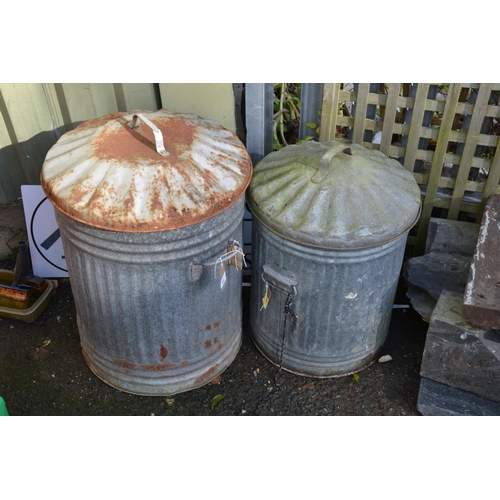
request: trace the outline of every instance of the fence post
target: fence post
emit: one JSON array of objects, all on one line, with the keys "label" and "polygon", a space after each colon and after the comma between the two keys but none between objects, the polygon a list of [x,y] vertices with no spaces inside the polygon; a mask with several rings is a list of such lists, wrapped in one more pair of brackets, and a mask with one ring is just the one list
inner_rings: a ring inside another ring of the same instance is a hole
[{"label": "fence post", "polygon": [[265,156],[272,151],[273,115],[273,105],[274,91],[273,84],[265,83],[247,83],[245,87],[246,143],[246,147],[254,165]]},{"label": "fence post", "polygon": [[302,83],[301,88],[301,100],[299,132],[299,140],[301,140],[308,136],[313,136],[316,141],[318,140],[318,135],[315,129],[311,128],[306,125],[308,123],[314,123],[318,127],[320,126],[321,120],[320,114],[323,100],[323,83]]}]

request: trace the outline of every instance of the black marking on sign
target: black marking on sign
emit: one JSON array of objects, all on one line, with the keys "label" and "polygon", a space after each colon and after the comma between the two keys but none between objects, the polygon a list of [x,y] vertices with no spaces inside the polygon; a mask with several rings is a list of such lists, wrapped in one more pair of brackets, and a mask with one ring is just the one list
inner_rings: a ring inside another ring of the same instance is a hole
[{"label": "black marking on sign", "polygon": [[[37,244],[35,237],[34,230],[34,224],[35,216],[37,212],[45,201],[47,201],[47,197],[43,198],[35,209],[32,215],[31,219],[30,228],[32,240],[37,250],[43,259],[47,261],[51,265],[56,268],[66,273],[68,270],[64,268],[59,266],[47,258],[41,250]],[[57,231],[54,231],[51,235],[46,238],[40,246],[46,250],[47,250],[58,240],[60,236],[60,232],[58,227]]]},{"label": "black marking on sign", "polygon": [[49,250],[52,246],[60,237],[60,230],[58,227],[45,241],[41,243],[41,247],[45,249],[45,250]]}]

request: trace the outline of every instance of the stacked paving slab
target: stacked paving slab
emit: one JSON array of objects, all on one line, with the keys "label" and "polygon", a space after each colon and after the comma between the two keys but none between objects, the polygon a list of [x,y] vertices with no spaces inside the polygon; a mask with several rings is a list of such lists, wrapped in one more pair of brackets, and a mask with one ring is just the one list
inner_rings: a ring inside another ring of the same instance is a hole
[{"label": "stacked paving slab", "polygon": [[[500,415],[500,194],[488,198],[477,236],[474,251],[467,265],[468,275],[465,283],[450,280],[448,288],[445,275],[442,289],[431,313],[420,373],[422,377],[418,401],[418,410],[423,415]],[[442,232],[447,233],[443,225]]]},{"label": "stacked paving slab", "polygon": [[464,293],[476,244],[478,239],[479,223],[475,223],[435,218],[431,218],[429,225],[425,251],[424,255],[410,259],[405,263],[404,273],[408,286],[407,294],[414,308],[421,316],[424,321],[429,322],[438,300],[443,290],[450,290],[459,293]]}]

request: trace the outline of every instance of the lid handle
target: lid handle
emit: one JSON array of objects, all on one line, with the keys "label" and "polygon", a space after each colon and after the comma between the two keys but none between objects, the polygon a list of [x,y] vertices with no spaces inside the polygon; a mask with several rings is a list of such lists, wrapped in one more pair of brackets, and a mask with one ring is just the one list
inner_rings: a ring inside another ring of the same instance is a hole
[{"label": "lid handle", "polygon": [[320,167],[310,180],[314,183],[320,183],[329,175],[330,171],[330,164],[334,157],[341,153],[352,156],[353,154],[352,149],[349,147],[339,151],[336,146],[326,151],[321,158],[320,163]]},{"label": "lid handle", "polygon": [[128,125],[133,129],[138,127],[137,123],[138,117],[147,125],[152,129],[155,139],[156,149],[159,154],[163,156],[168,156],[169,152],[165,149],[163,140],[163,136],[161,130],[157,127],[148,119],[142,114],[138,113],[133,115],[133,120]]}]

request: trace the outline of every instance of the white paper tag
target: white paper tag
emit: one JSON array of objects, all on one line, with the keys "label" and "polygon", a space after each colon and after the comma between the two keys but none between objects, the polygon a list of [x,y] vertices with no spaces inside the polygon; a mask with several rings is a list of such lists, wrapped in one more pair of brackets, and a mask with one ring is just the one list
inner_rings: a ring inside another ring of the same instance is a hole
[{"label": "white paper tag", "polygon": [[220,289],[223,290],[226,284],[227,278],[224,263],[222,263],[220,269]]},{"label": "white paper tag", "polygon": [[239,244],[234,243],[236,244],[233,244],[228,247],[228,252],[230,253],[231,252],[238,251],[235,256],[231,257],[228,261],[229,264],[235,266],[238,271],[241,271],[243,267],[244,255],[243,251],[242,250],[239,246]]}]

